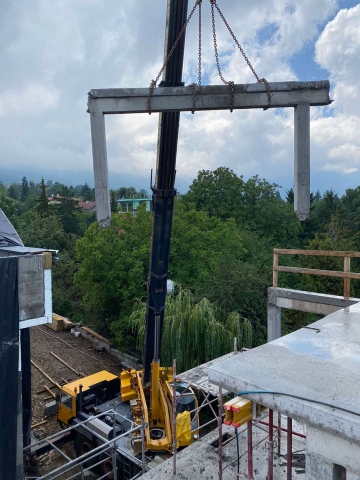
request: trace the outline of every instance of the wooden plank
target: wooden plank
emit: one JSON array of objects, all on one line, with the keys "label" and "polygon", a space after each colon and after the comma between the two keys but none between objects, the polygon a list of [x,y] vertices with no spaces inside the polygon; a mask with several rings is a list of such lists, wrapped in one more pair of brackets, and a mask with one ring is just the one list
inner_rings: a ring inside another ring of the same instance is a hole
[{"label": "wooden plank", "polygon": [[46,386],[44,386],[44,389],[54,398],[56,398],[56,395]]},{"label": "wooden plank", "polygon": [[35,424],[31,425],[31,429],[33,429],[45,424],[49,421],[48,420],[44,420]]},{"label": "wooden plank", "polygon": [[46,378],[55,386],[60,390],[61,390],[61,386],[56,382],[45,372],[32,360],[31,359],[31,364]]},{"label": "wooden plank", "polygon": [[67,363],[53,352],[52,351],[48,352],[55,358],[80,377],[83,375],[78,371],[76,370]]},{"label": "wooden plank", "polygon": [[96,338],[102,342],[107,344],[110,345],[111,343],[110,341],[96,332],[87,327],[83,326],[81,328],[90,335],[94,336]]},{"label": "wooden plank", "polygon": [[278,273],[276,269],[276,268],[278,265],[278,254],[276,253],[274,253],[273,260],[273,287],[277,287],[278,285]]},{"label": "wooden plank", "polygon": [[307,268],[293,267],[277,266],[279,267],[274,267],[274,270],[284,272],[298,273],[305,274],[325,276],[336,277],[341,278],[360,279],[360,273],[348,272],[332,271],[328,270],[312,269]]},{"label": "wooden plank", "polygon": [[[349,299],[350,295],[350,278],[344,278],[344,297],[345,299]],[[350,273],[350,258],[348,257],[344,257],[344,272],[348,273],[349,271]]]},{"label": "wooden plank", "polygon": [[[88,109],[92,117],[91,122],[95,121],[102,114],[149,113],[147,104],[149,89],[92,89],[89,94]],[[282,82],[270,83],[271,95],[271,108],[294,107],[299,104],[307,104],[311,106],[320,105],[327,105],[331,103],[329,95],[330,85],[328,81],[319,82]],[[182,111],[191,111],[193,107],[192,94],[192,87],[170,87],[156,88],[151,98],[151,112]],[[241,84],[234,86],[234,94],[233,109],[241,109],[266,108],[269,106],[265,84]],[[225,110],[230,109],[231,98],[229,86],[223,85],[201,87],[195,98],[195,110]],[[95,131],[101,144],[104,129],[102,125]],[[93,148],[98,141],[93,138]]]},{"label": "wooden plank", "polygon": [[360,258],[360,252],[350,251],[334,251],[314,250],[310,250],[288,249],[278,249],[276,248],[272,251],[277,254],[301,255],[308,256],[322,256],[337,257],[341,257]]}]

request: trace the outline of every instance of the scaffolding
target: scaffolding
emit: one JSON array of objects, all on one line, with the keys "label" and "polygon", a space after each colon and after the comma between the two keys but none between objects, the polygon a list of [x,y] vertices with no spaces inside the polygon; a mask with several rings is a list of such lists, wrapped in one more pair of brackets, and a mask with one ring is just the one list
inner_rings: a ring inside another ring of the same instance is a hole
[{"label": "scaffolding", "polygon": [[[115,433],[116,419],[120,417],[125,420],[127,419],[113,409],[110,409],[97,415],[92,415],[87,419],[52,435],[43,440],[38,441],[24,448],[24,454],[26,458],[30,458],[35,447],[39,447],[45,444],[51,449],[55,450],[65,459],[66,463],[57,468],[52,471],[41,476],[26,475],[23,480],[55,480],[59,478],[69,480],[77,478],[84,480],[86,472],[90,471],[102,465],[105,472],[98,480],[109,478],[116,480],[123,478],[118,471],[118,454],[128,459],[139,467],[139,472],[132,476],[130,480],[135,480],[151,468],[146,464],[145,451],[145,429],[147,425],[144,421],[139,425],[135,425],[129,430],[120,434],[109,440],[107,440],[97,432],[90,428],[87,424],[100,417],[109,416],[112,420]],[[72,459],[56,445],[56,441],[61,439],[68,434],[72,435],[80,429],[84,429],[99,440],[102,444],[74,459]],[[136,457],[129,452],[120,447],[119,440],[140,431],[141,445],[141,460]],[[80,469],[80,471],[74,473],[75,469]],[[67,473],[71,476],[64,477]]]},{"label": "scaffolding", "polygon": [[[302,439],[306,439],[305,435],[299,432],[293,432],[292,420],[289,416],[286,420],[287,424],[286,428],[282,426],[282,415],[277,413],[277,423],[273,422],[276,412],[270,409],[260,414],[260,410],[253,403],[253,418],[240,427],[235,429],[234,435],[223,434],[223,419],[224,415],[223,398],[232,393],[209,382],[207,372],[208,367],[212,364],[241,353],[236,350],[236,345],[234,341],[234,351],[229,354],[180,374],[176,375],[176,360],[173,361],[174,386],[176,381],[183,381],[187,383],[189,388],[197,391],[202,397],[202,401],[197,408],[191,411],[193,421],[202,409],[208,407],[212,415],[211,419],[197,428],[199,430],[215,422],[218,430],[218,438],[212,445],[217,447],[218,459],[218,479],[222,480],[224,471],[239,461],[241,457],[247,455],[247,473],[238,472],[238,476],[242,475],[249,480],[254,480],[254,464],[253,459],[254,449],[265,442],[267,451],[267,480],[274,480],[274,452],[280,459],[281,453],[282,432],[285,432],[287,438],[286,451],[286,480],[291,480],[294,466],[292,437],[296,436]],[[225,464],[223,462],[224,448],[233,442],[238,442],[240,434],[245,434],[247,438],[247,450],[240,456],[237,447],[237,455]],[[176,421],[173,421],[173,475],[176,475]],[[253,444],[253,433],[255,427],[266,434],[257,443]],[[179,395],[174,388],[173,395],[173,410],[175,419],[176,405],[177,401],[181,395],[186,394],[186,390]],[[303,473],[302,467],[295,473]],[[197,433],[193,429],[192,434]]]}]

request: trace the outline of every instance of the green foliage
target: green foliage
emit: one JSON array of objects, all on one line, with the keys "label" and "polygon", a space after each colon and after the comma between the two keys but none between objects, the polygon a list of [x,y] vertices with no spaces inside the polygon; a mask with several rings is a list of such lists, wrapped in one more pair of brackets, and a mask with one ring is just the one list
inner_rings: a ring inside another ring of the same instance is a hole
[{"label": "green foliage", "polygon": [[34,212],[28,212],[28,213],[19,227],[18,232],[24,244],[28,246],[40,248],[62,250],[60,251],[72,250],[74,243],[74,238],[66,234],[62,226],[61,220],[57,216],[53,215],[46,217],[40,215]]},{"label": "green foliage", "polygon": [[[169,298],[165,312],[161,352],[163,365],[171,365],[175,357],[177,361],[177,368],[179,372],[192,368],[200,364],[230,352],[233,348],[234,337],[236,337],[239,347],[251,344],[251,326],[249,322],[241,319],[240,315],[235,312],[229,313],[224,322],[220,320],[221,316],[214,305],[204,298],[197,302],[191,292],[180,288],[175,296]],[[130,318],[133,329],[138,338],[138,347],[142,348],[144,333],[144,317],[146,309],[146,304],[138,301]],[[243,337],[246,339],[244,343]]]},{"label": "green foliage", "polygon": [[23,203],[28,198],[29,192],[29,185],[26,177],[24,176],[22,179],[21,191],[21,195],[20,199]]},{"label": "green foliage", "polygon": [[46,187],[44,181],[42,177],[40,184],[40,189],[39,194],[37,200],[36,210],[40,216],[45,217],[49,215],[49,205],[46,193]]},{"label": "green foliage", "polygon": [[78,241],[76,249],[79,266],[79,270],[75,277],[76,285],[86,292],[82,301],[84,308],[88,311],[95,312],[98,318],[104,321],[109,329],[111,322],[115,323],[114,330],[118,329],[121,333],[127,326],[126,322],[132,310],[134,299],[146,292],[146,281],[148,270],[149,252],[151,228],[151,215],[142,208],[134,218],[131,214],[113,215],[109,228],[102,228],[96,223],[91,225],[83,238]]},{"label": "green foliage", "polygon": [[15,183],[12,183],[9,187],[8,192],[8,196],[14,200],[20,200],[21,192],[21,186]]}]

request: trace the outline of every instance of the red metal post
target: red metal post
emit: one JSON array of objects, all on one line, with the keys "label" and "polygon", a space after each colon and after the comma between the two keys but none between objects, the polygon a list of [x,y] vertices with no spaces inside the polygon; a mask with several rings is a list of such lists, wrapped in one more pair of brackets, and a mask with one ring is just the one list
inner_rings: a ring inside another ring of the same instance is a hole
[{"label": "red metal post", "polygon": [[173,433],[172,445],[173,463],[173,475],[176,475],[176,445],[177,441],[176,436],[176,411],[177,407],[176,386],[176,359],[174,359],[173,362],[173,396],[172,400],[173,406],[172,404],[173,410]]},{"label": "red metal post", "polygon": [[219,473],[218,471],[219,480],[222,480],[222,420],[223,409],[222,404],[222,388],[220,385],[219,390],[219,396],[218,394],[219,401],[218,405],[219,409],[218,425],[219,441],[218,445],[219,465]]},{"label": "red metal post", "polygon": [[282,413],[278,412],[278,456],[280,459],[281,451],[281,414]]},{"label": "red metal post", "polygon": [[273,420],[273,410],[269,408],[269,431],[268,452],[268,480],[273,480],[273,427],[274,429]]},{"label": "red metal post", "polygon": [[287,422],[287,480],[292,480],[292,418],[288,417]]},{"label": "red metal post", "polygon": [[252,420],[251,420],[247,422],[247,432],[248,452],[248,480],[253,480],[253,450],[252,429]]}]

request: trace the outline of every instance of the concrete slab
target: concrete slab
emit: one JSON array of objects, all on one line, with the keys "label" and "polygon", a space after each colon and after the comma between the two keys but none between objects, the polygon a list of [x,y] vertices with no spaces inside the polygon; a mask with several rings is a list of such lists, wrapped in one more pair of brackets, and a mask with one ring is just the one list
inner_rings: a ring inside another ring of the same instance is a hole
[{"label": "concrete slab", "polygon": [[[200,389],[214,396],[217,396],[220,388],[216,385],[209,382],[208,375],[208,371],[209,367],[213,365],[217,362],[220,362],[224,360],[233,358],[234,356],[239,354],[241,352],[232,352],[230,353],[189,370],[178,375],[177,374],[177,378],[185,382],[198,389]],[[223,396],[230,392],[226,389],[222,391]]]},{"label": "concrete slab", "polygon": [[[173,475],[173,459],[171,458],[141,477],[145,480],[155,479],[160,480],[178,479],[185,480],[201,479],[206,480],[213,480],[218,478],[219,464],[218,450],[210,444],[218,439],[218,430],[216,429],[205,436],[195,443],[178,453],[176,459],[176,475]],[[268,432],[266,427],[253,423],[253,444],[254,480],[264,480],[267,476],[267,462],[268,450],[266,442]],[[223,462],[223,468],[230,464],[223,472],[222,480],[233,480],[237,475],[237,454],[234,428],[223,425],[223,434],[228,434],[232,439],[229,444],[224,445],[222,458]],[[247,426],[243,425],[239,430],[239,454],[240,478],[247,478]],[[286,436],[284,432],[280,458],[274,453],[274,480],[286,480]],[[304,453],[305,443],[301,438],[293,448]],[[304,473],[297,473],[294,467],[292,479],[303,480],[305,477]]]},{"label": "concrete slab", "polygon": [[244,395],[251,399],[282,413],[338,436],[360,444],[360,303],[351,306],[333,313],[309,326],[271,342],[224,361],[214,363],[209,369],[209,381],[235,393],[242,391],[263,391],[282,392],[330,404],[330,406],[282,395],[265,393]]}]

